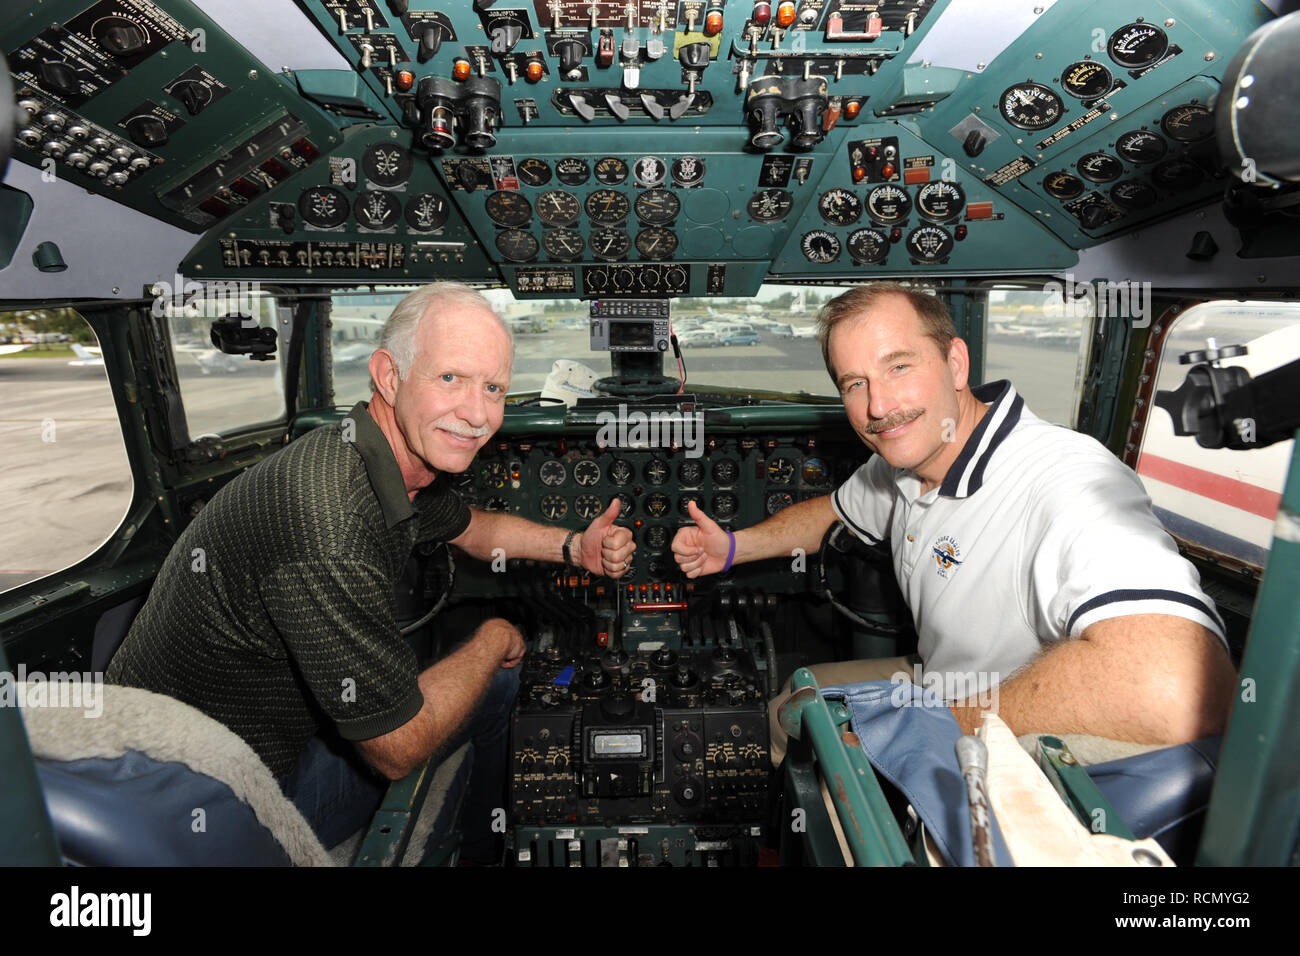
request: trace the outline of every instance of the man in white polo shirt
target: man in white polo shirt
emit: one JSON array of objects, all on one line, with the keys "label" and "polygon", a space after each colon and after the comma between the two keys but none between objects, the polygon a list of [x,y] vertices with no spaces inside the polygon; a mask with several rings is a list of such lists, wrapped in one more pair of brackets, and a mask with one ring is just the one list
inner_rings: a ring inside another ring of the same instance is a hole
[{"label": "man in white polo shirt", "polygon": [[[1094,439],[1034,417],[1008,381],[968,387],[969,355],[941,301],[888,282],[853,289],[822,308],[820,335],[827,367],[840,390],[851,426],[876,454],[833,494],[800,503],[753,527],[730,534],[691,504],[696,527],[681,528],[673,542],[675,557],[688,578],[720,571],[734,563],[815,550],[836,517],[867,542],[890,539],[896,575],[914,618],[925,675],[977,675],[980,685],[997,685],[996,710],[1016,733],[1077,733],[1141,743],[1174,744],[1217,733],[1225,724],[1235,680],[1215,605],[1200,590],[1198,575],[1160,526],[1138,477]],[[821,686],[879,679],[912,669],[904,658],[814,666]],[[978,726],[982,695],[949,702],[951,711],[967,733]],[[783,754],[784,737],[774,721],[773,758]]]}]

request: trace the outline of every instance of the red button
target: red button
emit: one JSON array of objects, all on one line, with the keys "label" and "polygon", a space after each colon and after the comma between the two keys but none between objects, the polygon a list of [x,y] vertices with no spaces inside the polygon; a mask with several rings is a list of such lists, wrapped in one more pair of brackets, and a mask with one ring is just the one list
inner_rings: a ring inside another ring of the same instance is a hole
[{"label": "red button", "polygon": [[769,21],[771,17],[771,7],[769,2],[756,2],[750,17],[753,23],[760,26],[765,26]]}]

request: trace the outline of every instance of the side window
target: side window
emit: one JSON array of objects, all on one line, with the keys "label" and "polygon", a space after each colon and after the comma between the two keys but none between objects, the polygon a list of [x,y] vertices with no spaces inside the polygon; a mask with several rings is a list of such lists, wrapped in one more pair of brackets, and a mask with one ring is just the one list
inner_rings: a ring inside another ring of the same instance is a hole
[{"label": "side window", "polygon": [[282,419],[285,413],[283,364],[286,360],[287,340],[282,337],[272,358],[265,361],[225,353],[214,347],[210,335],[213,320],[229,315],[241,315],[260,326],[278,328],[275,298],[259,290],[256,283],[213,283],[175,292],[167,289],[158,302],[170,325],[172,349],[191,439],[244,427],[252,424]]},{"label": "side window", "polygon": [[[1159,407],[1150,409],[1136,469],[1152,499],[1155,512],[1170,531],[1193,544],[1260,568],[1266,563],[1274,521],[1294,444],[1291,440],[1252,450],[1204,449],[1191,437],[1175,437],[1169,413]],[[1164,339],[1156,375],[1156,390],[1176,390],[1185,380],[1189,366],[1180,364],[1179,357],[1189,351],[1205,348],[1211,337],[1218,346],[1245,345],[1249,353],[1222,361],[1222,365],[1243,367],[1254,377],[1300,358],[1300,303],[1218,301],[1194,306],[1177,318]]]},{"label": "side window", "polygon": [[6,451],[4,468],[0,470],[0,500],[5,503],[4,520],[0,525],[0,592],[71,566],[96,551],[123,521],[133,495],[133,480],[103,360],[93,330],[75,311],[65,309],[0,313],[0,431]]},{"label": "side window", "polygon": [[1086,365],[1089,338],[1085,333],[1092,325],[1095,308],[1088,299],[1064,303],[1058,290],[1051,289],[1050,285],[1045,291],[994,287],[989,293],[984,375],[985,382],[1009,379],[1032,412],[1043,420],[1072,427],[1075,423],[1081,371]]}]

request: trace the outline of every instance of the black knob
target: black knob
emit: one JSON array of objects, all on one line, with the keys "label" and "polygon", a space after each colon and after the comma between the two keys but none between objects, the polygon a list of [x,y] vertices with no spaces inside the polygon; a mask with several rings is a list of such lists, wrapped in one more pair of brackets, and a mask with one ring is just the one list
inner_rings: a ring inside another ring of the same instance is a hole
[{"label": "black knob", "polygon": [[478,176],[474,167],[467,163],[461,163],[457,168],[456,174],[458,181],[464,190],[469,193],[476,191],[479,185]]},{"label": "black knob", "polygon": [[114,56],[121,57],[132,55],[140,50],[145,46],[146,38],[142,30],[134,24],[124,21],[110,25],[97,36],[98,43]]},{"label": "black knob", "polygon": [[793,144],[796,148],[807,149],[812,148],[822,139],[823,133],[821,129],[821,114],[826,102],[819,98],[808,97],[797,102],[796,120],[799,131],[793,140]]},{"label": "black knob", "polygon": [[414,28],[419,38],[417,56],[418,62],[424,63],[436,55],[440,48],[443,36],[442,29],[437,24],[427,21],[423,21]]},{"label": "black knob", "polygon": [[515,21],[506,21],[493,28],[490,33],[492,52],[500,54],[511,51],[521,37],[522,33],[521,25]]},{"label": "black knob", "polygon": [[142,147],[156,147],[164,144],[169,140],[169,135],[165,125],[158,118],[151,116],[137,116],[129,121],[127,125],[129,135],[133,142]]},{"label": "black knob", "polygon": [[1079,211],[1080,220],[1085,228],[1092,229],[1098,228],[1104,224],[1108,215],[1106,207],[1099,203],[1091,203],[1082,207]]},{"label": "black knob", "polygon": [[279,206],[279,225],[285,234],[290,234],[295,230],[296,210],[293,204],[283,204]]},{"label": "black knob", "polygon": [[76,77],[76,70],[64,61],[44,61],[40,67],[40,73],[44,82],[56,92],[67,94],[77,93],[80,87]]},{"label": "black knob", "polygon": [[409,0],[388,0],[388,4],[393,14],[400,17],[406,15],[409,9]]},{"label": "black knob", "polygon": [[709,62],[710,48],[708,43],[699,42],[685,45],[679,50],[679,60],[684,68],[694,70],[706,68]]},{"label": "black knob", "polygon": [[207,96],[205,88],[200,84],[194,81],[184,81],[174,85],[171,89],[171,95],[181,101],[191,116],[197,115],[206,105]]},{"label": "black knob", "polygon": [[566,39],[557,41],[554,46],[555,52],[560,60],[560,69],[562,73],[570,73],[578,68],[585,52],[582,44],[578,40]]},{"label": "black knob", "polygon": [[987,142],[986,136],[979,130],[972,130],[966,137],[963,143],[963,149],[966,154],[973,158],[978,156],[983,150]]},{"label": "black knob", "polygon": [[677,664],[678,656],[675,651],[667,647],[662,647],[651,656],[651,663],[654,668],[665,670],[674,668]]},{"label": "black knob", "polygon": [[757,149],[765,150],[770,149],[782,141],[783,135],[777,128],[777,122],[780,100],[776,95],[756,97],[750,101],[749,114],[754,131],[750,139],[750,144]]}]

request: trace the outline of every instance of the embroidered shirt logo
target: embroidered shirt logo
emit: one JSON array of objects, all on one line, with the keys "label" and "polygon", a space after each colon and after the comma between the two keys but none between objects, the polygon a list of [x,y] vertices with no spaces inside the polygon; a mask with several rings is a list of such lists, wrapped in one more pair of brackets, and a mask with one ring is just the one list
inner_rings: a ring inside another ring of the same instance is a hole
[{"label": "embroidered shirt logo", "polygon": [[932,549],[937,566],[937,573],[940,578],[948,579],[950,571],[962,564],[961,551],[956,541],[950,536],[944,535],[937,539]]}]

